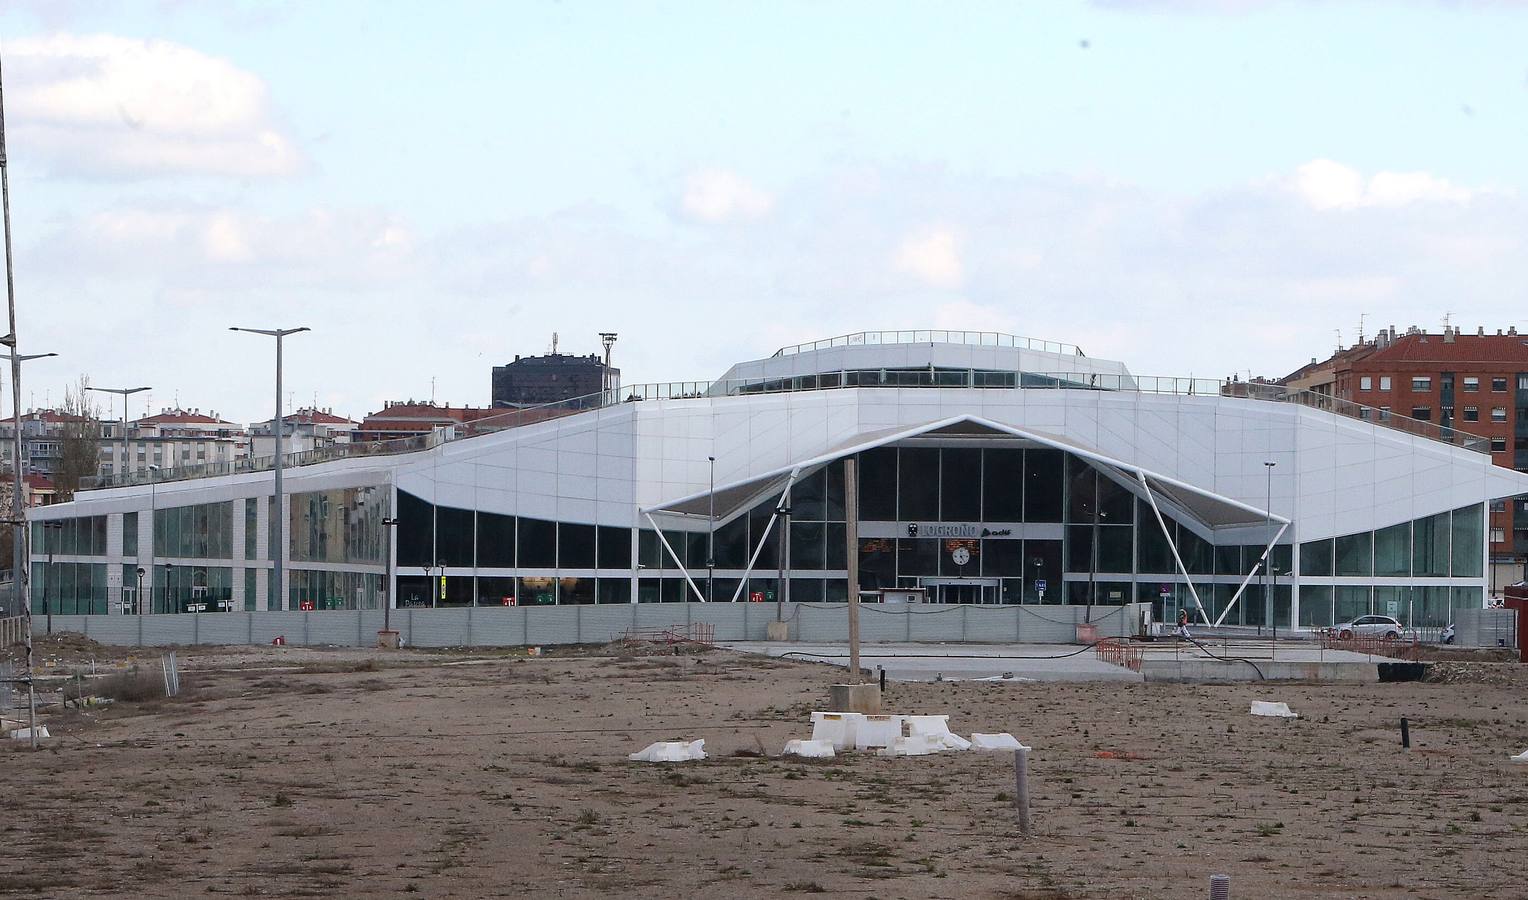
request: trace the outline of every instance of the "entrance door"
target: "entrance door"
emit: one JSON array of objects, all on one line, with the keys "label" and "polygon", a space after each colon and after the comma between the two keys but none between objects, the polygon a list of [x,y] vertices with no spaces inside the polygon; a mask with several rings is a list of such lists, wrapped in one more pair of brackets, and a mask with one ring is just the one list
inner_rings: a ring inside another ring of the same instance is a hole
[{"label": "entrance door", "polygon": [[961,603],[970,604],[997,603],[997,586],[979,582],[943,582],[932,585],[934,592],[934,602],[953,604]]}]

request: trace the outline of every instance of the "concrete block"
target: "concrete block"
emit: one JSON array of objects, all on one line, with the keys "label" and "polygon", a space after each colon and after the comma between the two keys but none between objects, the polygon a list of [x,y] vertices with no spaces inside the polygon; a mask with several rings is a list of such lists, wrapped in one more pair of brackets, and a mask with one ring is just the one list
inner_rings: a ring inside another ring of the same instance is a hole
[{"label": "concrete block", "polygon": [[767,623],[767,640],[773,642],[781,642],[789,640],[789,623],[785,621],[771,621]]},{"label": "concrete block", "polygon": [[870,683],[868,684],[842,684],[830,686],[830,700],[829,707],[834,710],[860,713],[870,715],[881,714],[881,693],[878,684]]},{"label": "concrete block", "polygon": [[398,649],[400,644],[400,633],[395,630],[380,630],[377,632],[378,638],[377,647],[387,649]]}]

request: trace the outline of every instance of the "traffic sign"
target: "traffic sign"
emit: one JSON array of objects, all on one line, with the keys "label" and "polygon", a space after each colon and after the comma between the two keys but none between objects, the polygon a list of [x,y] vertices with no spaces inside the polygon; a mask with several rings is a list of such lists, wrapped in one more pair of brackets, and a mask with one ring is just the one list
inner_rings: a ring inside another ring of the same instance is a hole
[{"label": "traffic sign", "polygon": [[1046,579],[1036,579],[1034,583],[1036,591],[1042,593],[1047,590],[1048,584]]}]

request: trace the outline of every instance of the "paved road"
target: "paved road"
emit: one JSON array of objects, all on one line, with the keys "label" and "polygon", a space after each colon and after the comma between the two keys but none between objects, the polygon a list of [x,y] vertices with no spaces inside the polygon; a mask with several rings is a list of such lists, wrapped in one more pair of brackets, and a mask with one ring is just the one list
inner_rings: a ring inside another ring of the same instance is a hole
[{"label": "paved road", "polygon": [[[1141,674],[1098,660],[1093,651],[1074,645],[1023,644],[876,644],[863,648],[860,665],[874,672],[883,666],[890,681],[966,680],[983,679],[1024,681],[1105,681],[1142,682]],[[733,642],[720,644],[725,648],[777,657],[782,656],[848,667],[847,643],[803,643]]]}]

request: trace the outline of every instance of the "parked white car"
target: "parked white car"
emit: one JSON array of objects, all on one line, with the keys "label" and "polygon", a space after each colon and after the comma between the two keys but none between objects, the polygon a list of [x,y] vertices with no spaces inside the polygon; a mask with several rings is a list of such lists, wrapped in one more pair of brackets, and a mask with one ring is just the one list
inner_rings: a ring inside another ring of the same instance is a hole
[{"label": "parked white car", "polygon": [[1357,616],[1353,621],[1334,625],[1331,632],[1341,639],[1349,639],[1357,636],[1376,637],[1388,640],[1398,640],[1409,637],[1407,629],[1397,620],[1391,617],[1378,615]]}]

